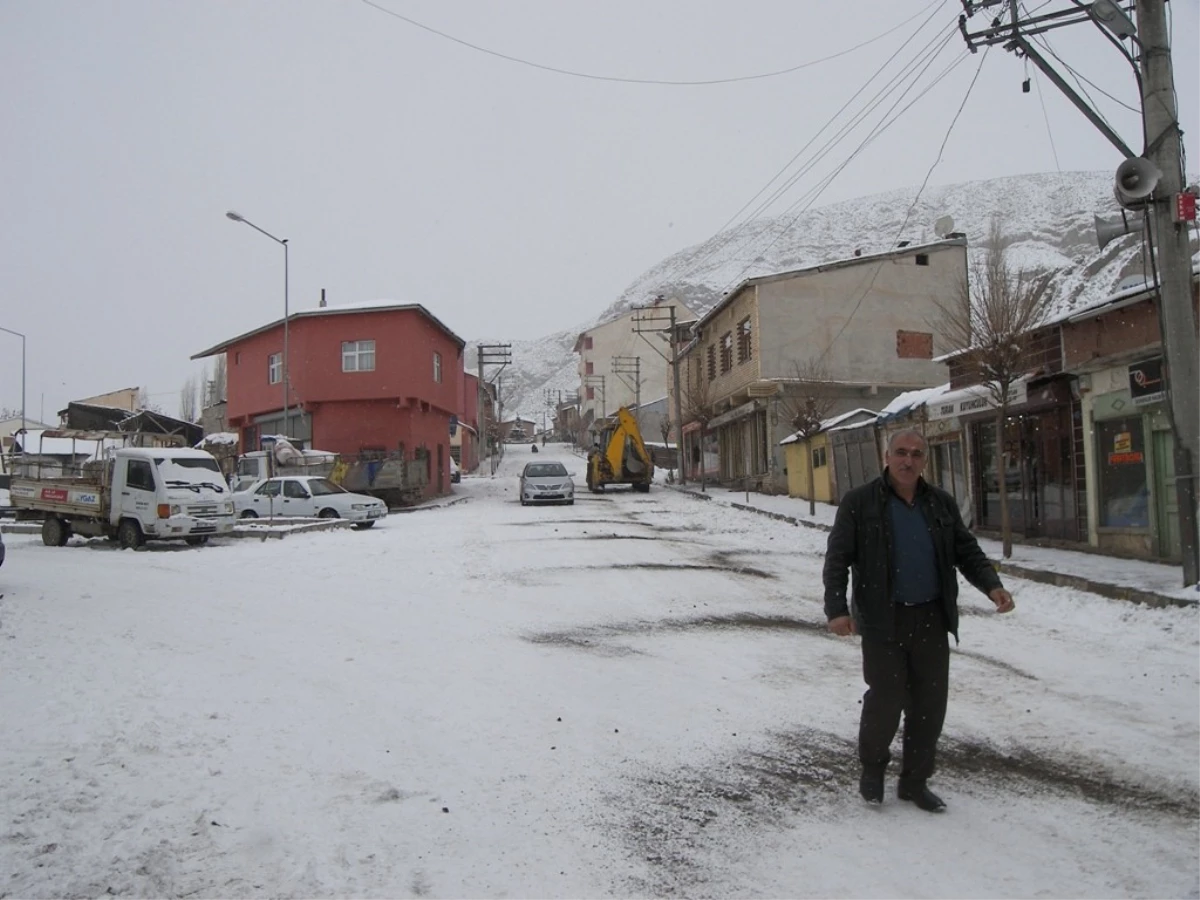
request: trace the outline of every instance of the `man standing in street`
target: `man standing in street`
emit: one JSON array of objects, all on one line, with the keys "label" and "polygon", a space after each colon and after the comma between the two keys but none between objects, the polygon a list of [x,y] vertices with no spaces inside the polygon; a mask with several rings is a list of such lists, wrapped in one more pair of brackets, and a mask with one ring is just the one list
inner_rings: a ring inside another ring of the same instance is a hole
[{"label": "man standing in street", "polygon": [[[889,441],[883,475],[847,493],[840,503],[829,539],[823,575],[828,628],[837,636],[862,635],[863,676],[868,688],[863,699],[859,734],[860,794],[868,803],[881,804],[891,744],[904,714],[903,759],[897,796],[929,812],[943,812],[946,804],[928,788],[947,705],[949,661],[948,633],[958,638],[957,570],[1004,613],[1014,609],[1014,601],[962,519],[953,496],[926,483],[921,476],[927,461],[928,445],[920,433],[908,429],[894,434]],[[853,577],[852,610],[847,599],[848,571]]]}]

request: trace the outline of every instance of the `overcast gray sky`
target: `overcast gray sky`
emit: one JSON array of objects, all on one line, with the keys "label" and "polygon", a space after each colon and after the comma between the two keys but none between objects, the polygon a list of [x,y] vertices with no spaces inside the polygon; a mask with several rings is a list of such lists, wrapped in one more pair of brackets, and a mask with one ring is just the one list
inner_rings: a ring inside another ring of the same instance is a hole
[{"label": "overcast gray sky", "polygon": [[[140,384],[172,415],[183,380],[201,368],[189,355],[283,315],[283,253],[272,241],[223,216],[231,208],[290,243],[291,309],[315,307],[322,287],[333,304],[385,297],[424,304],[465,339],[536,338],[592,319],[647,267],[717,231],[849,101],[848,113],[864,108],[878,81],[855,101],[850,98],[908,38],[891,72],[938,35],[950,38],[920,84],[927,84],[965,49],[953,26],[962,7],[957,0],[766,0],[738,4],[711,0],[613,0],[590,4],[543,0],[376,0],[378,5],[470,44],[543,66],[614,78],[678,81],[726,79],[786,69],[883,37],[853,52],[776,77],[707,85],[638,84],[566,75],[488,55],[355,0],[74,0],[1,0],[0,5],[0,197],[0,326],[27,334],[27,413],[50,418],[69,399]],[[997,47],[988,55],[930,182],[940,184],[1026,172],[1115,168],[1121,157],[1046,80],[1022,94],[1025,64]],[[820,204],[922,182],[980,64],[982,54],[963,60],[830,182]],[[1096,30],[1086,24],[1050,33],[1051,48],[1095,86],[1136,107],[1136,88],[1128,66]],[[1175,67],[1188,152],[1197,160],[1197,0],[1174,0]],[[773,208],[779,213],[847,158],[885,107],[819,162]],[[0,332],[0,406],[20,407],[20,340]],[[1084,82],[1101,109],[1136,151],[1141,149],[1139,118]],[[1069,0],[1027,0],[1027,7],[1066,8]]]}]

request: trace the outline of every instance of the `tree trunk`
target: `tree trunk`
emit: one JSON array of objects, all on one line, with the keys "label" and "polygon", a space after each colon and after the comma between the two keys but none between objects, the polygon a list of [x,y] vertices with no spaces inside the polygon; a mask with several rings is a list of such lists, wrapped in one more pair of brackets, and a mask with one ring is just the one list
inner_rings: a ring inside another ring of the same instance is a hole
[{"label": "tree trunk", "polygon": [[806,453],[807,477],[809,491],[810,509],[810,516],[815,516],[815,494],[814,469],[812,459],[812,447],[808,444]]},{"label": "tree trunk", "polygon": [[1007,385],[1001,385],[1005,399],[1001,404],[997,420],[997,480],[1000,502],[1002,554],[1006,560],[1012,557],[1012,531],[1008,500],[1007,479],[1006,427],[1007,415]]},{"label": "tree trunk", "polygon": [[699,431],[700,450],[699,457],[699,463],[701,487],[702,492],[706,492],[706,475],[705,452],[705,443],[706,429],[702,426]]}]

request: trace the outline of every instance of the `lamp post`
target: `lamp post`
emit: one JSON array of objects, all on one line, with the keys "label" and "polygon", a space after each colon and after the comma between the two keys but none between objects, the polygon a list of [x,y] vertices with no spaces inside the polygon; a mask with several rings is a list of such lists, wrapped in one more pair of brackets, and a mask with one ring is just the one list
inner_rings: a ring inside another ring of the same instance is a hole
[{"label": "lamp post", "polygon": [[23,448],[25,443],[26,413],[26,335],[7,328],[0,327],[0,331],[19,337],[22,345],[21,357],[22,375],[22,380],[21,395],[22,399],[21,412],[21,422],[22,444]]},{"label": "lamp post", "polygon": [[288,255],[288,240],[279,238],[258,226],[235,211],[226,211],[226,217],[232,221],[245,224],[281,245],[284,251],[284,298],[283,343],[281,362],[281,379],[283,386],[283,421],[282,430],[285,437],[290,437],[288,422],[289,388],[288,351],[289,327],[289,278]]}]

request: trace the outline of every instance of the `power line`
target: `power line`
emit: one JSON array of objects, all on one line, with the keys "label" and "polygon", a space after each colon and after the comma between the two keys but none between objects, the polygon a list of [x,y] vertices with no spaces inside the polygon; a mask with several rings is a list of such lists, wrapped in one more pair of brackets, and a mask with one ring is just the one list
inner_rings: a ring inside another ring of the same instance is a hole
[{"label": "power line", "polygon": [[[866,106],[858,111],[832,136],[788,179],[752,211],[735,230],[728,240],[712,248],[703,256],[692,262],[682,277],[694,272],[716,253],[736,241],[735,252],[755,240],[756,236],[750,233],[740,240],[737,233],[741,231],[773,202],[781,196],[809,171],[812,165],[824,158],[890,95],[906,83],[916,71],[916,78],[920,77],[953,36],[956,25],[952,25],[950,29],[943,29],[932,39],[924,45],[915,57],[906,62],[897,74],[867,102]],[[864,84],[843,106],[792,159],[781,171],[785,171],[809,148],[819,135],[827,130],[842,114],[854,99],[885,71],[888,65],[897,54],[893,54]],[[811,190],[780,214],[785,217],[800,203],[811,194]],[[902,48],[912,41],[928,23],[928,18],[905,43]],[[914,82],[908,85],[900,99],[912,89]],[[851,159],[865,146],[864,142],[848,159]],[[940,45],[931,51],[933,46],[944,33]],[[768,183],[767,187],[778,178],[778,173]],[[835,175],[845,166],[844,162],[834,173]],[[760,190],[751,201],[760,196],[764,192]],[[773,246],[778,238],[767,247]],[[722,226],[722,232],[729,225]],[[749,204],[742,206],[743,211]],[[891,109],[895,109],[895,103]]]},{"label": "power line", "polygon": [[[936,167],[941,161],[946,145],[961,114],[967,103],[984,65],[990,48],[988,47],[981,58],[975,74],[971,81],[960,105],[951,121],[939,148],[938,154],[927,173],[906,213],[905,217],[897,233],[896,240],[902,235]],[[823,360],[853,319],[865,298],[873,286],[883,266],[879,262],[866,288],[859,297],[849,315],[837,333],[829,343],[818,359]]]},{"label": "power line", "polygon": [[1098,92],[1127,110],[1141,116],[1141,110],[1117,98],[1100,87],[1073,68],[1054,51],[1045,36],[1030,35],[1030,39],[1041,46],[1050,55],[1072,76],[1080,90],[1092,105],[1098,115],[1105,123],[1109,124],[1100,112],[1093,98],[1089,95],[1081,82],[1085,82]]},{"label": "power line", "polygon": [[[823,57],[779,70],[748,75],[716,79],[692,80],[645,79],[602,75],[565,69],[510,55],[475,44],[417,21],[385,7],[371,0],[360,0],[366,5],[380,12],[442,38],[487,55],[540,70],[573,77],[609,82],[667,86],[701,86],[727,84],[770,78],[789,74],[839,58],[881,40],[923,14],[929,7],[925,8],[881,33],[851,47]],[[933,0],[934,4],[942,4],[945,0]]]},{"label": "power line", "polygon": [[1042,91],[1041,92],[1040,82],[1035,73],[1034,80],[1046,127],[1049,140],[1057,171],[1061,176],[1062,172],[1057,152],[1049,118]]},{"label": "power line", "polygon": [[[770,249],[794,226],[800,215],[809,209],[843,170],[866,148],[965,59],[967,55],[966,50],[927,85],[921,92],[897,112],[898,107],[913,89],[950,40],[949,35],[915,75],[892,105],[855,149],[842,160],[835,169],[781,213],[780,218],[782,224],[771,241],[758,251],[760,255]],[[881,104],[883,99],[904,82],[893,82],[876,103],[861,116],[859,121]],[[733,281],[726,285],[725,292],[741,281],[755,264],[751,263],[745,267]],[[832,151],[834,144],[829,144],[813,162],[818,162]]]}]

